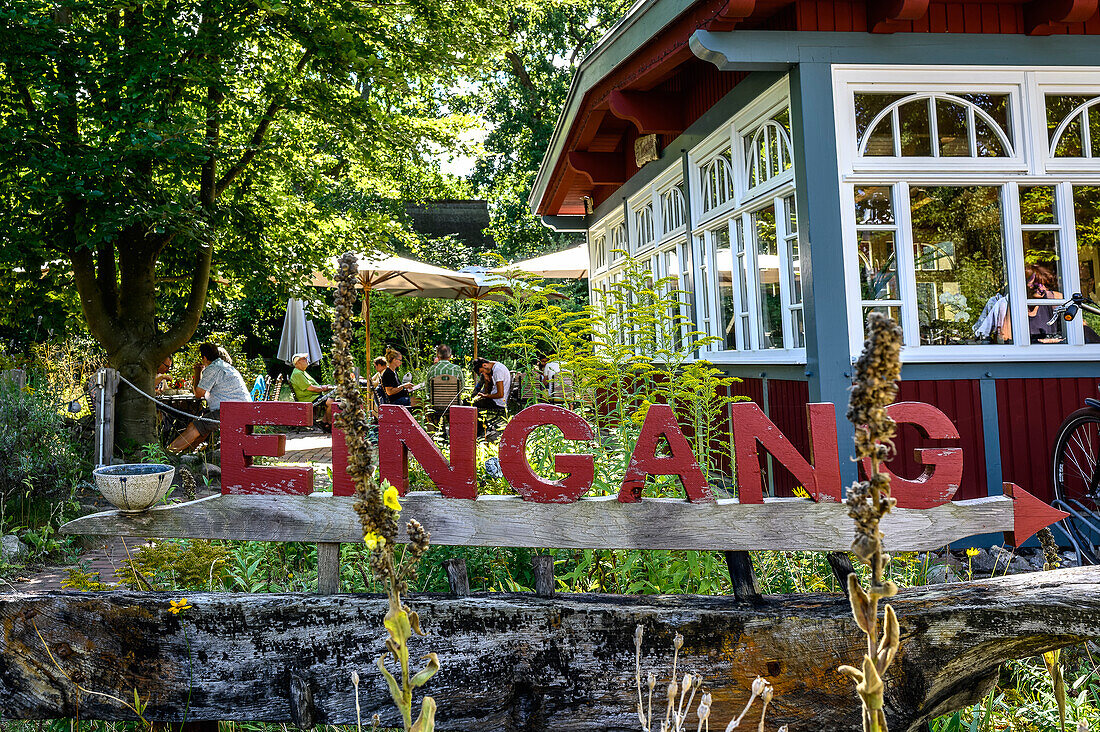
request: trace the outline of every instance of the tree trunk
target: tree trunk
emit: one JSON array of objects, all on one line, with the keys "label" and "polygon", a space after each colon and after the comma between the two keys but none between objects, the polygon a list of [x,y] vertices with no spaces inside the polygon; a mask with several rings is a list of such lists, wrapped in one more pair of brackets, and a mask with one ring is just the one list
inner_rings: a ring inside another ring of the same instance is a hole
[{"label": "tree trunk", "polygon": [[[139,446],[158,442],[156,425],[157,419],[154,403],[124,382],[120,382],[118,396],[116,400],[116,417],[119,428],[119,440],[115,441],[127,453],[133,452]],[[153,370],[144,362],[136,362],[128,360],[130,362],[114,364],[121,375],[147,394],[152,395],[154,388]]]}]

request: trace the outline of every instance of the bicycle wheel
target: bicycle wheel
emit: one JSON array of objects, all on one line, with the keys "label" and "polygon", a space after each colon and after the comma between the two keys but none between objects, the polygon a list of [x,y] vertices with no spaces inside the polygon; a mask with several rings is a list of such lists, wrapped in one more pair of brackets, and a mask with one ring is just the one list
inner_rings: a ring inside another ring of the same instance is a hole
[{"label": "bicycle wheel", "polygon": [[1087,407],[1073,412],[1063,423],[1058,432],[1053,455],[1053,485],[1055,498],[1065,501],[1076,500],[1095,511],[1098,504],[1098,484],[1100,480],[1100,410]]}]

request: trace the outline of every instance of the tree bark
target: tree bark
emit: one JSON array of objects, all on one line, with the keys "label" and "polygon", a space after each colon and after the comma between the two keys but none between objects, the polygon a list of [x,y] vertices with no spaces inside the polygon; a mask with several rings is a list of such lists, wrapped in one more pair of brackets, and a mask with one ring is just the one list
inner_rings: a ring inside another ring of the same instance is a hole
[{"label": "tree bark", "polygon": [[[653,670],[664,689],[671,669],[673,635],[685,637],[678,672],[700,674],[714,699],[711,729],[720,729],[745,705],[753,678],[764,675],[776,688],[766,727],[849,732],[860,727],[860,705],[850,680],[836,671],[838,664],[855,662],[865,651],[865,638],[856,627],[843,594],[770,596],[750,605],[730,597],[562,595],[546,601],[529,595],[494,593],[469,597],[413,596],[408,601],[429,636],[413,639],[413,654],[438,652],[443,668],[422,690],[438,701],[437,730],[637,730],[634,631],[643,625],[641,676]],[[366,595],[14,592],[0,596],[0,705],[6,720],[79,716],[84,719],[134,719],[134,714],[117,701],[88,692],[108,693],[132,701],[135,689],[147,706],[145,719],[163,721],[231,719],[282,722],[308,718],[326,724],[355,724],[357,697],[364,721],[377,711],[390,727],[398,718],[374,661],[383,650],[386,598]],[[1088,567],[905,590],[892,601],[901,625],[902,649],[886,677],[886,716],[894,732],[918,732],[930,718],[979,701],[995,681],[1000,663],[1100,636],[1100,567]],[[189,608],[173,615],[168,603],[187,597]],[[655,695],[655,718],[663,720],[663,692]],[[358,694],[351,682],[352,671],[360,676]],[[745,721],[755,729],[758,710]]]}]

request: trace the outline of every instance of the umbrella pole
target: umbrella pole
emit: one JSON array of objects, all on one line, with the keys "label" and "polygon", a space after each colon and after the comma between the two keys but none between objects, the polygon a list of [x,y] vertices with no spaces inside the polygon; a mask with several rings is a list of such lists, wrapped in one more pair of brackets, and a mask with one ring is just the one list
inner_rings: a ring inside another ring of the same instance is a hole
[{"label": "umbrella pole", "polygon": [[370,290],[369,286],[364,286],[364,296],[362,313],[365,325],[366,361],[369,367],[373,360],[370,350],[370,337],[369,328],[370,306]]},{"label": "umbrella pole", "polygon": [[474,359],[478,359],[478,300],[474,298],[473,305],[473,328],[474,350]]}]

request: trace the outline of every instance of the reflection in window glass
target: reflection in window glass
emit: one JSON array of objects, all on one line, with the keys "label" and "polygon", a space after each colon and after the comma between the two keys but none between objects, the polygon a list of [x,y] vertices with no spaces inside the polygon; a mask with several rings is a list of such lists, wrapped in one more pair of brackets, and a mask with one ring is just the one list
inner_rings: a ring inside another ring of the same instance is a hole
[{"label": "reflection in window glass", "polygon": [[1012,127],[1009,123],[1009,95],[1001,93],[954,93],[953,95],[973,104],[991,117],[1003,132],[1011,138]]},{"label": "reflection in window glass", "polygon": [[931,156],[931,137],[929,119],[929,100],[921,99],[900,106],[898,110],[898,116],[900,132],[901,155],[905,157],[916,156]]},{"label": "reflection in window glass", "polygon": [[1055,197],[1055,190],[1053,186],[1020,186],[1019,193],[1021,220],[1022,224],[1043,225],[1058,225],[1054,203]]},{"label": "reflection in window glass", "polygon": [[861,277],[861,300],[895,300],[901,298],[898,285],[896,249],[893,231],[859,231],[858,247]]},{"label": "reflection in window glass", "polygon": [[[1080,276],[1080,291],[1091,299],[1100,301],[1100,290],[1097,280],[1100,275],[1100,186],[1074,186],[1073,191],[1078,261]],[[1083,313],[1085,326],[1085,343],[1096,343],[1100,341],[1096,334],[1100,332],[1100,317],[1089,313]]]},{"label": "reflection in window glass", "polygon": [[941,99],[936,101],[937,126],[940,149],[940,155],[944,157],[970,157],[967,117],[967,107]]},{"label": "reflection in window glass", "polygon": [[761,348],[784,348],[782,322],[782,306],[780,290],[780,272],[774,207],[770,206],[753,213],[752,217],[757,241],[756,251],[759,303],[759,335]]},{"label": "reflection in window glass", "polygon": [[[905,97],[905,94],[868,94],[856,93],[854,101],[857,140],[861,140],[873,119],[884,109],[892,103]],[[881,139],[877,140],[873,137],[871,142],[868,146],[868,155],[893,155],[893,142],[889,124],[884,127],[880,126],[876,130],[876,134],[885,134],[885,140],[889,143],[887,152],[871,152],[872,145],[875,149],[887,147]]]},{"label": "reflection in window glass", "polygon": [[1003,299],[1007,313],[1007,288],[1000,188],[989,186],[912,186],[910,204],[914,250],[918,316],[921,345],[932,345],[1012,342],[1002,319],[1000,304]]},{"label": "reflection in window glass", "polygon": [[717,334],[722,338],[724,349],[733,350],[737,348],[736,337],[736,312],[734,286],[733,256],[728,226],[724,226],[712,232],[718,280],[721,333]]},{"label": "reflection in window glass", "polygon": [[867,336],[866,328],[867,318],[871,312],[878,312],[886,315],[895,321],[900,328],[902,326],[901,313],[900,307],[894,306],[876,306],[872,307],[863,307],[863,321],[865,332],[865,336]]},{"label": "reflection in window glass", "polygon": [[887,186],[855,187],[856,221],[857,225],[888,225],[894,223],[891,194],[891,189]]},{"label": "reflection in window glass", "polygon": [[1047,127],[1048,131],[1048,143],[1053,143],[1057,129],[1061,124],[1075,109],[1088,102],[1090,98],[1086,96],[1047,94],[1045,98]]}]

